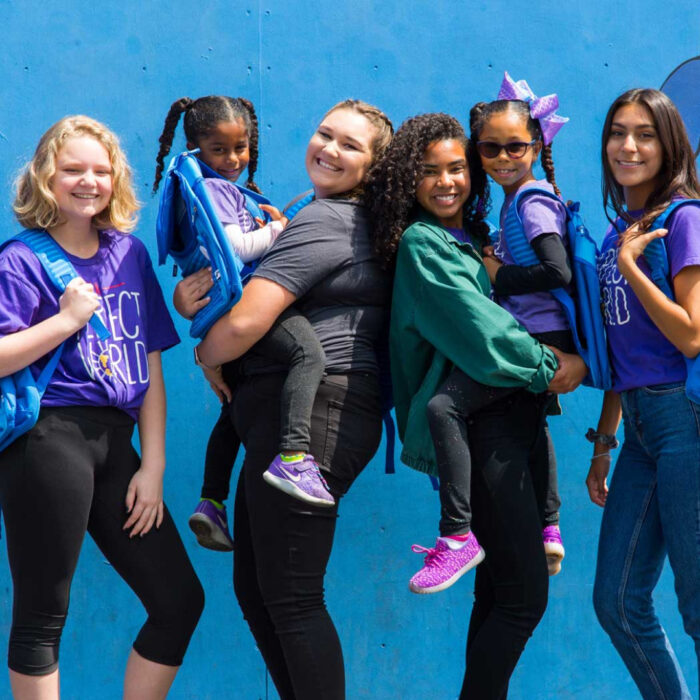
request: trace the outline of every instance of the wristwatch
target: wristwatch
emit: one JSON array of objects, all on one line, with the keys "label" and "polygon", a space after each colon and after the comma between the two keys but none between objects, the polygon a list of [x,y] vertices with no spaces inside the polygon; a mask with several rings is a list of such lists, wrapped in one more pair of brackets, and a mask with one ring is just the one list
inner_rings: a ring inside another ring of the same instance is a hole
[{"label": "wristwatch", "polygon": [[597,433],[593,428],[589,428],[585,436],[588,441],[594,443],[598,443],[613,449],[617,448],[619,446],[619,442],[614,434]]}]

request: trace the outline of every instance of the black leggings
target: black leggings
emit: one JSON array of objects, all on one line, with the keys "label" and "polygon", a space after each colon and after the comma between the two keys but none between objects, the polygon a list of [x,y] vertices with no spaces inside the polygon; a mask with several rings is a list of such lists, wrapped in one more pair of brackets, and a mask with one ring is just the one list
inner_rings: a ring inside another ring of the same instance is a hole
[{"label": "black leggings", "polygon": [[125,507],[126,488],[141,462],[131,444],[134,421],[119,409],[103,407],[42,408],[37,424],[0,454],[0,502],[5,520],[8,555],[14,586],[13,618],[9,644],[8,666],[16,672],[29,675],[45,675],[57,669],[60,640],[67,613],[71,583],[86,530],[105,556],[143,603],[149,616],[132,646],[146,660],[179,667],[204,605],[204,593],[167,509],[161,527],[132,540],[122,528],[127,517]]},{"label": "black leggings", "polygon": [[[465,534],[470,531],[472,518],[471,495],[472,460],[468,444],[467,422],[470,416],[500,399],[514,393],[518,389],[487,386],[476,381],[457,368],[453,369],[427,405],[427,417],[436,455],[440,489],[441,518],[439,525],[440,535],[444,536]],[[545,493],[542,526],[558,525],[560,502],[558,484],[556,458],[549,430],[545,424],[547,444],[543,445],[540,456],[544,463],[534,486]],[[567,331],[553,331],[534,335],[539,342],[548,344],[570,353],[576,352],[571,333]]]},{"label": "black leggings", "polygon": [[476,570],[475,599],[470,622],[466,655],[466,669],[460,700],[505,700],[510,677],[527,642],[545,611],[548,597],[548,575],[541,531],[542,502],[538,500],[532,478],[543,465],[539,455],[546,446],[544,416],[547,405],[546,397],[521,390],[475,415],[470,424],[470,445],[475,466],[473,480],[474,532],[487,553],[485,560]]},{"label": "black leggings", "polygon": [[[268,332],[255,346],[254,351],[256,355],[288,368],[285,380],[279,397],[281,422],[278,435],[273,438],[278,445],[278,451],[310,452],[310,420],[314,398],[325,369],[325,354],[308,320],[293,307],[283,313]],[[230,407],[224,403],[220,416],[211,433],[206,450],[204,477],[201,496],[221,502],[227,499],[233,466],[240,446],[240,439],[230,420]],[[238,380],[236,361],[224,366],[224,379],[232,390]]]},{"label": "black leggings", "polygon": [[[236,492],[234,520],[234,588],[242,610],[282,700],[342,700],[345,696],[345,681],[342,651],[336,630],[325,606],[324,579],[334,537],[338,507],[322,508],[307,505],[268,485],[261,476],[275,454],[275,438],[279,431],[279,398],[283,377],[268,375],[246,379],[239,387],[234,400],[233,419],[246,447],[246,456]],[[320,465],[337,501],[373,456],[382,437],[378,384],[375,376],[351,375],[330,375],[321,382],[313,409],[311,425],[311,449]]]}]

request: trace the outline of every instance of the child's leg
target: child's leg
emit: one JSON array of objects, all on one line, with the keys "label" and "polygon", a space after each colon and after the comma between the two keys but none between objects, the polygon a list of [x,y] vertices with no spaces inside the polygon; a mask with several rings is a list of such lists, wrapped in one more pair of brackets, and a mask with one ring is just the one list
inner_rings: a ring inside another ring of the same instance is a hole
[{"label": "child's leg", "polygon": [[230,481],[234,464],[240,445],[240,441],[231,421],[229,403],[224,403],[219,417],[211,432],[207,446],[205,459],[204,476],[201,493],[201,498],[208,499],[221,503],[228,498]]},{"label": "child's leg", "polygon": [[439,527],[441,536],[462,535],[470,532],[471,522],[470,492],[471,488],[471,459],[467,438],[467,417],[506,395],[513,393],[517,389],[491,387],[478,383],[455,367],[428,404],[427,409],[429,425],[436,453],[440,486],[441,518]]},{"label": "child's leg", "polygon": [[281,410],[280,452],[262,476],[269,484],[300,500],[319,506],[332,506],[335,502],[317,464],[309,453],[311,414],[316,394],[325,369],[325,356],[318,340],[307,319],[294,308],[289,308],[255,348],[262,354],[284,364],[287,368],[287,375],[280,394]]},{"label": "child's leg", "polygon": [[256,346],[256,350],[288,367],[287,376],[281,392],[281,427],[279,448],[281,452],[308,452],[310,443],[310,421],[314,400],[325,369],[325,356],[320,344],[308,320],[292,307],[282,314],[272,328]]},{"label": "child's leg", "polygon": [[547,482],[545,491],[544,510],[544,516],[543,523],[545,527],[550,526],[557,526],[559,523],[559,509],[561,505],[558,488],[557,464],[556,457],[550,431],[547,424],[545,422],[545,432],[547,443],[547,457],[548,459],[546,471],[547,475]]}]

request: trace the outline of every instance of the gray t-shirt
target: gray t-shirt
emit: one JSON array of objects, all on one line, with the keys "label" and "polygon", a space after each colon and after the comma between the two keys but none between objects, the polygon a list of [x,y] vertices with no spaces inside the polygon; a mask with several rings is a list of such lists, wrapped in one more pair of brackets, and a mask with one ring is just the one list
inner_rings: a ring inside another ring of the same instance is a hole
[{"label": "gray t-shirt", "polygon": [[[375,346],[386,321],[386,309],[390,296],[390,277],[381,267],[373,249],[368,214],[364,207],[350,200],[323,199],[312,201],[297,214],[263,258],[253,275],[276,282],[297,296],[296,308],[308,319],[326,355],[326,371],[331,374],[366,371],[377,372]],[[256,371],[272,371],[272,367],[264,369],[256,362]]]}]

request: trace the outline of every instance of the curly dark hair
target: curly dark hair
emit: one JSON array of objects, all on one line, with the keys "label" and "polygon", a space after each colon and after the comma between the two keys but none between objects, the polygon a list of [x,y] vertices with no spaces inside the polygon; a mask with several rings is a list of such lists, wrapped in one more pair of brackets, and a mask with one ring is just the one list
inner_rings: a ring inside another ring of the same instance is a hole
[{"label": "curly dark hair", "polygon": [[542,132],[538,120],[531,118],[529,105],[525,101],[517,100],[497,100],[492,102],[480,102],[474,105],[470,111],[470,123],[471,139],[475,143],[479,140],[479,136],[485,124],[492,115],[508,111],[516,112],[526,123],[526,127],[532,139],[542,142],[542,147],[540,156],[541,164],[547,180],[552,186],[556,194],[561,197],[561,193],[556,182],[551,144],[545,146],[542,140]]},{"label": "curly dark hair", "polygon": [[185,113],[184,122],[185,135],[189,143],[196,145],[201,137],[206,135],[220,122],[231,122],[241,119],[245,126],[249,142],[250,159],[247,168],[248,178],[245,186],[260,194],[260,190],[254,181],[258,163],[258,121],[253,104],[248,99],[214,95],[201,97],[195,100],[185,97],[176,100],[171,106],[165,120],[163,131],[159,139],[160,147],[157,157],[157,165],[152,191],[154,195],[159,185],[164,167],[164,160],[171,149],[175,130],[183,112]]},{"label": "curly dark hair", "polygon": [[455,118],[443,113],[431,113],[415,116],[405,121],[397,131],[384,157],[371,171],[365,190],[365,202],[371,213],[373,221],[375,249],[386,268],[392,268],[401,237],[421,208],[416,199],[416,190],[423,176],[423,162],[425,151],[432,142],[447,140],[457,140],[464,145],[470,172],[471,190],[463,208],[464,228],[483,242],[487,241],[488,227],[484,220],[489,204],[484,198],[486,187],[486,176],[477,153],[471,146],[462,126]]}]

